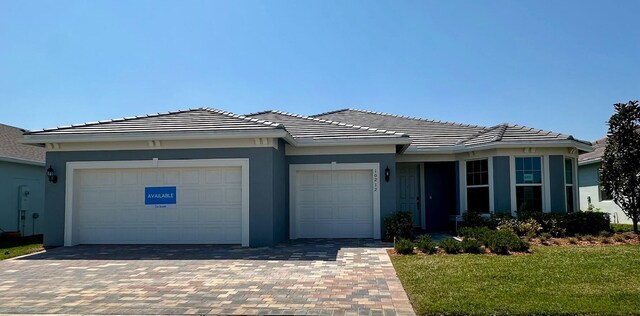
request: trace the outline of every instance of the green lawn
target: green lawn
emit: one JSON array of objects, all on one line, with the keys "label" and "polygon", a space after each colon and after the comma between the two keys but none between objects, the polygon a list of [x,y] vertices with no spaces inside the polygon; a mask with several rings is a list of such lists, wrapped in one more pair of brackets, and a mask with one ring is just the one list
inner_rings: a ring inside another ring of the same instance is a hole
[{"label": "green lawn", "polygon": [[534,254],[505,256],[485,255],[432,255],[392,256],[392,261],[416,312],[420,314],[594,314],[619,315],[640,314],[640,246],[629,245],[609,246],[570,246],[532,247]]},{"label": "green lawn", "polygon": [[42,235],[37,235],[15,239],[0,239],[0,260],[6,259],[31,253],[43,250],[42,239]]}]

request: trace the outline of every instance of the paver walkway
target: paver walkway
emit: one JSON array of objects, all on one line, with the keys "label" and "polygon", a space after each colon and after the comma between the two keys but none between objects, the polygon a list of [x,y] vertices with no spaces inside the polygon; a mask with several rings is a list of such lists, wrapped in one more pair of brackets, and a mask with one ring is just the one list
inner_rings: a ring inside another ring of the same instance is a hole
[{"label": "paver walkway", "polygon": [[271,248],[250,249],[231,246],[188,245],[172,246],[81,246],[53,249],[43,253],[19,259],[0,261],[0,313],[117,314],[302,314],[344,315],[410,315],[414,313],[411,306],[386,252],[388,245],[368,240],[308,240],[290,242]]}]

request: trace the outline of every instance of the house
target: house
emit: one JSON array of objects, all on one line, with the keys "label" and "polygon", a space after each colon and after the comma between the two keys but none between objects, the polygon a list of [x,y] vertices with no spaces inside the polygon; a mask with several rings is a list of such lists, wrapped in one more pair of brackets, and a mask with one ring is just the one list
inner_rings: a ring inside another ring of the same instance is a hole
[{"label": "house", "polygon": [[612,200],[610,196],[602,187],[600,183],[600,172],[602,165],[602,159],[607,141],[607,137],[596,140],[593,144],[594,149],[592,152],[581,154],[578,161],[579,181],[580,206],[582,210],[592,209],[596,209],[610,214],[610,218],[613,223],[633,224],[631,219],[626,216],[618,205]]},{"label": "house", "polygon": [[46,183],[46,245],[180,243],[240,244],[244,246],[269,246],[288,239],[305,238],[382,238],[383,218],[398,210],[412,211],[414,226],[430,230],[441,230],[469,209],[484,213],[512,213],[522,209],[547,212],[577,211],[577,160],[579,154],[591,151],[590,144],[567,135],[511,124],[483,127],[349,109],[307,116],[275,111],[268,111],[243,115],[207,108],[195,109],[88,123],[26,133],[23,142],[47,148],[47,161],[59,181]]},{"label": "house", "polygon": [[44,188],[45,170],[44,166],[45,156],[44,148],[26,145],[19,142],[23,136],[24,130],[11,126],[0,124],[0,230],[7,232],[20,231],[22,235],[31,235],[41,233],[43,228],[44,196]]}]

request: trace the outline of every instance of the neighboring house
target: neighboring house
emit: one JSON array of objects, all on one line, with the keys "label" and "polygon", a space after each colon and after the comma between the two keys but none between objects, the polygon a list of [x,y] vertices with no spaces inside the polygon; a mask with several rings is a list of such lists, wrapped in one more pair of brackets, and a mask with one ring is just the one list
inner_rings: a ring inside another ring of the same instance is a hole
[{"label": "neighboring house", "polygon": [[24,235],[40,234],[43,228],[44,190],[45,168],[44,169],[45,149],[19,143],[23,136],[24,130],[11,126],[0,124],[0,229],[7,231],[20,231]]},{"label": "neighboring house", "polygon": [[594,151],[589,153],[584,153],[579,156],[579,177],[580,199],[580,206],[582,210],[586,210],[590,208],[599,210],[610,214],[610,218],[613,223],[619,223],[632,224],[632,221],[622,212],[620,208],[603,189],[600,183],[600,173],[602,165],[602,159],[607,141],[606,137],[593,142]]},{"label": "neighboring house", "polygon": [[30,132],[25,135],[24,142],[47,148],[47,166],[51,165],[58,178],[58,183],[46,183],[46,245],[150,243],[212,243],[269,246],[288,239],[305,238],[382,238],[383,218],[398,210],[412,211],[415,226],[431,230],[443,229],[467,210],[489,213],[514,213],[520,209],[548,212],[577,211],[577,161],[579,153],[592,151],[590,143],[577,140],[570,136],[517,125],[502,124],[491,127],[473,126],[357,110],[342,110],[311,117],[274,111],[242,115],[206,108],[89,123]]}]

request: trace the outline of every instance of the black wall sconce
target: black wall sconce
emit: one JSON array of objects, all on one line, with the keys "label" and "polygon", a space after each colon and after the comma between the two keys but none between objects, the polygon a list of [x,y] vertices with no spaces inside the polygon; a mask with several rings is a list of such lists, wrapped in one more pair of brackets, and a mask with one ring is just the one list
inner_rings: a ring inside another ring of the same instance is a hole
[{"label": "black wall sconce", "polygon": [[384,173],[384,177],[386,182],[389,182],[390,178],[390,170],[388,166],[387,166]]},{"label": "black wall sconce", "polygon": [[49,182],[53,183],[57,183],[58,178],[57,175],[54,174],[54,170],[51,165],[50,165],[48,169],[46,170],[46,174],[48,178]]}]

